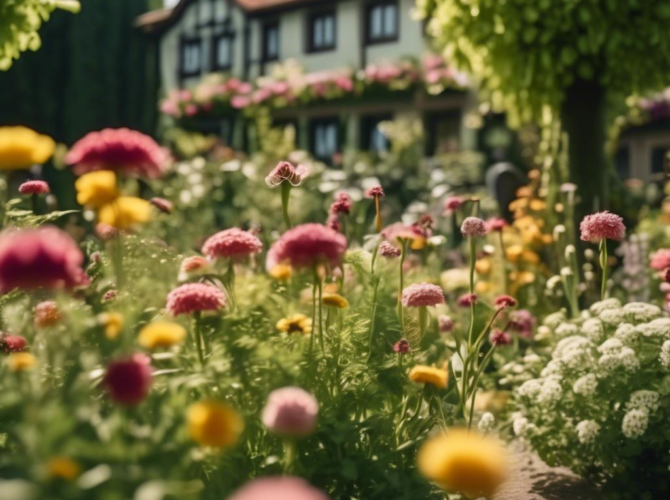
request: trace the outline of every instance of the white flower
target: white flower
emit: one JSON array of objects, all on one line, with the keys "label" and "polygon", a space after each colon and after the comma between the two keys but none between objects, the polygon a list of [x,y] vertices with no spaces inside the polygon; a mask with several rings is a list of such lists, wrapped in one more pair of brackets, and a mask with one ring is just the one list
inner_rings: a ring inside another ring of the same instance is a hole
[{"label": "white flower", "polygon": [[573,387],[573,391],[577,394],[584,396],[593,396],[596,392],[598,383],[595,374],[590,373],[581,377],[574,383]]},{"label": "white flower", "polygon": [[623,309],[626,314],[626,317],[633,321],[638,323],[643,322],[648,322],[662,315],[662,313],[660,308],[654,305],[640,302],[633,302],[625,305]]},{"label": "white flower", "polygon": [[599,316],[603,323],[608,326],[617,326],[625,320],[626,316],[624,311],[620,309],[607,309],[603,311]]},{"label": "white flower", "polygon": [[670,318],[659,318],[645,324],[641,324],[636,327],[637,331],[646,337],[661,337],[670,338]]},{"label": "white flower", "polygon": [[618,339],[623,343],[629,345],[633,345],[637,343],[639,339],[639,333],[636,329],[636,327],[629,323],[621,323],[617,328],[614,337]]},{"label": "white flower", "polygon": [[547,379],[543,384],[539,394],[537,398],[538,402],[542,404],[552,404],[557,402],[561,399],[562,395],[562,388],[559,382],[553,379]]},{"label": "white flower", "polygon": [[628,347],[624,347],[618,357],[621,363],[627,371],[635,371],[640,368],[640,363],[638,359],[634,350]]},{"label": "white flower", "polygon": [[599,365],[606,371],[609,372],[613,371],[619,367],[621,363],[621,361],[618,356],[614,355],[607,354],[600,357],[598,361]]},{"label": "white flower", "polygon": [[648,423],[648,411],[645,409],[636,409],[627,412],[623,419],[622,426],[622,432],[627,438],[634,439],[643,435],[647,429]]},{"label": "white flower", "polygon": [[523,437],[531,428],[532,424],[530,424],[527,418],[523,417],[518,417],[513,420],[513,431],[516,436]]},{"label": "white flower", "polygon": [[668,340],[663,343],[659,356],[659,360],[662,366],[666,369],[670,369],[670,340]]},{"label": "white flower", "polygon": [[603,342],[602,341],[605,333],[604,329],[603,324],[598,318],[592,318],[585,321],[582,326],[582,331],[589,339],[595,343]]},{"label": "white flower", "polygon": [[483,432],[489,432],[494,429],[495,423],[495,418],[491,412],[487,412],[482,415],[478,424],[478,429]]},{"label": "white flower", "polygon": [[578,436],[580,443],[584,444],[588,444],[594,442],[600,430],[600,425],[592,420],[583,420],[577,424],[576,428]]},{"label": "white flower", "polygon": [[567,278],[573,276],[573,272],[571,268],[566,266],[560,269],[560,275]]},{"label": "white flower", "polygon": [[566,321],[565,311],[558,311],[560,312],[553,313],[545,317],[543,324],[548,327],[554,330],[559,327],[560,324]]},{"label": "white flower", "polygon": [[605,300],[594,303],[589,309],[592,315],[598,316],[604,311],[608,309],[621,309],[621,304],[619,300],[615,298],[611,298]]},{"label": "white flower", "polygon": [[519,387],[518,392],[519,395],[530,398],[535,398],[539,394],[542,387],[542,381],[538,379],[532,379],[525,382]]},{"label": "white flower", "polygon": [[547,289],[552,290],[558,286],[561,282],[561,277],[556,275],[552,276],[549,280],[548,279],[546,285]]},{"label": "white flower", "polygon": [[597,349],[601,354],[610,354],[617,355],[621,350],[624,346],[620,340],[616,338],[610,338],[600,345]]},{"label": "white flower", "polygon": [[555,334],[557,338],[561,339],[572,336],[576,335],[580,332],[577,326],[571,323],[561,323],[555,330]]},{"label": "white flower", "polygon": [[650,414],[656,412],[660,406],[660,395],[657,391],[644,390],[640,390],[631,394],[630,400],[626,403],[626,410],[629,411],[637,409],[647,410]]}]

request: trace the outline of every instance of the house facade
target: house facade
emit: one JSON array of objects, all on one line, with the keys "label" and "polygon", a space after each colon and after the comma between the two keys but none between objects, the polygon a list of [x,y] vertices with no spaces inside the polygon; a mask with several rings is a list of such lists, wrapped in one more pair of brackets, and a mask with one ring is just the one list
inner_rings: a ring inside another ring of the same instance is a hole
[{"label": "house facade", "polygon": [[[280,64],[290,61],[303,69],[307,81],[319,80],[319,75],[339,69],[349,69],[352,88],[360,88],[370,70],[410,59],[420,62],[430,53],[429,42],[425,37],[423,22],[413,19],[414,0],[181,0],[177,2],[173,0],[167,8],[145,14],[137,20],[138,28],[156,40],[163,91],[167,94],[194,87],[207,75],[221,73],[245,82],[262,82]],[[426,134],[427,155],[473,148],[474,134],[463,126],[463,116],[476,101],[466,89],[441,91],[433,95],[414,85],[401,92],[384,92],[371,98],[369,93],[359,95],[354,99],[336,99],[281,107],[272,111],[276,124],[290,124],[296,127],[298,145],[324,160],[348,148],[382,150],[390,146],[378,127],[381,122],[399,117],[422,120]],[[236,148],[245,143],[244,118],[232,109],[228,114],[201,120],[207,129],[219,132],[223,139]],[[196,111],[188,113],[200,117]]]}]

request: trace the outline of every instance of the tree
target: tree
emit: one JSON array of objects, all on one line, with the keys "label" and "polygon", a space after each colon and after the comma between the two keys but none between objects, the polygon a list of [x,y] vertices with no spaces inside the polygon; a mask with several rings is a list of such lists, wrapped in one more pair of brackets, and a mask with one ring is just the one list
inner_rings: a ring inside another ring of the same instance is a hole
[{"label": "tree", "polygon": [[[607,203],[605,142],[606,102],[665,87],[670,81],[670,2],[648,0],[418,0],[419,11],[429,19],[428,29],[453,63],[479,78],[483,89],[495,107],[507,112],[512,124],[532,122],[545,125],[558,120],[568,139],[570,180],[578,185],[583,200],[603,206]],[[594,208],[582,205],[582,210]]]}]

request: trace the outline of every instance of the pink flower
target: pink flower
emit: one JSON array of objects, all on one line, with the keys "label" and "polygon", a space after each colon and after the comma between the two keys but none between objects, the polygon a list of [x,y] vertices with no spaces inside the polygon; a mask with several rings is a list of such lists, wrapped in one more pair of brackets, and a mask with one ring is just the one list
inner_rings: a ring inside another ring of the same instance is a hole
[{"label": "pink flower", "polygon": [[112,289],[105,292],[102,297],[102,302],[104,303],[109,302],[113,300],[117,297],[117,291],[113,289]]},{"label": "pink flower", "polygon": [[616,241],[620,241],[625,238],[626,230],[623,220],[620,216],[611,213],[607,211],[603,211],[590,215],[586,216],[580,224],[581,240],[585,241],[596,242],[607,239]]},{"label": "pink flower", "polygon": [[154,197],[148,201],[159,210],[164,213],[168,214],[172,213],[174,206],[172,202],[166,199],[158,197]]},{"label": "pink flower", "polygon": [[278,476],[256,479],[247,483],[235,492],[228,500],[329,500],[328,496],[310,485],[302,478],[287,476]]},{"label": "pink flower", "polygon": [[184,259],[181,264],[180,271],[187,274],[196,271],[200,270],[208,266],[209,264],[208,260],[203,257],[199,256],[192,256]]},{"label": "pink flower", "polygon": [[262,414],[262,423],[272,432],[282,436],[303,437],[312,433],[316,427],[316,423],[319,407],[318,402],[315,397],[298,387],[285,387],[274,391],[269,395],[268,400]]},{"label": "pink flower", "polygon": [[103,384],[109,394],[110,398],[115,402],[125,406],[134,406],[138,404],[146,398],[151,387],[152,377],[151,359],[147,356],[143,354],[134,354],[129,357],[117,360],[109,364],[103,380]]},{"label": "pink flower", "polygon": [[670,268],[670,249],[664,249],[666,248],[658,250],[650,256],[650,267],[655,270],[662,271],[667,268]]},{"label": "pink flower", "polygon": [[341,230],[341,226],[338,215],[337,214],[333,214],[331,213],[328,217],[326,222],[326,226],[331,229],[338,232]]},{"label": "pink flower", "polygon": [[47,226],[43,228],[6,231],[0,235],[0,293],[6,293],[15,289],[30,290],[39,288],[54,289],[68,289],[87,284],[88,280],[82,268],[84,258],[83,254],[73,239],[66,233],[54,227]]},{"label": "pink flower", "polygon": [[34,323],[36,327],[41,328],[49,327],[55,325],[60,319],[60,313],[57,304],[53,301],[44,301],[37,304],[34,309]]},{"label": "pink flower", "polygon": [[513,297],[506,295],[502,295],[495,298],[494,305],[499,309],[503,309],[511,307],[515,307],[517,305],[517,301]]},{"label": "pink flower", "polygon": [[495,232],[499,232],[503,231],[504,227],[509,226],[506,220],[502,218],[490,218],[485,222],[485,226],[488,233]]},{"label": "pink flower", "polygon": [[479,218],[475,217],[467,217],[463,222],[461,226],[461,232],[464,236],[469,237],[481,237],[486,236],[487,232],[486,226],[483,220]]},{"label": "pink flower", "polygon": [[512,339],[510,335],[504,331],[498,330],[494,330],[490,335],[490,339],[491,343],[495,346],[505,346],[511,344]]},{"label": "pink flower", "polygon": [[25,195],[42,194],[46,194],[50,193],[50,188],[47,182],[40,180],[30,180],[32,181],[27,181],[21,184],[18,189],[19,193]]},{"label": "pink flower", "polygon": [[346,193],[340,191],[335,201],[331,205],[330,209],[330,213],[336,215],[341,213],[345,214],[349,214],[352,207],[352,201],[350,196]]},{"label": "pink flower", "polygon": [[240,95],[237,95],[233,96],[230,102],[231,102],[231,106],[236,109],[243,109],[247,107],[251,104],[251,100],[248,96]]},{"label": "pink flower", "polygon": [[518,310],[510,313],[509,325],[511,329],[518,333],[519,336],[526,338],[532,338],[534,327],[536,323],[536,319],[528,310]]},{"label": "pink flower", "polygon": [[376,186],[370,188],[365,191],[364,196],[365,198],[372,199],[379,197],[380,198],[384,198],[385,194],[382,187],[380,186]]},{"label": "pink flower", "polygon": [[95,227],[95,232],[99,238],[105,241],[109,240],[117,236],[120,232],[118,229],[110,225],[103,223],[98,223]]},{"label": "pink flower", "polygon": [[405,288],[402,293],[402,305],[406,307],[416,307],[435,306],[445,303],[444,296],[442,289],[436,285],[425,283],[416,283]]},{"label": "pink flower", "polygon": [[401,250],[397,248],[391,244],[387,241],[383,241],[379,246],[379,254],[383,257],[390,259],[399,257],[401,254]]},{"label": "pink flower", "polygon": [[438,327],[440,332],[445,333],[451,332],[454,328],[455,324],[452,318],[446,315],[440,315],[438,318]]},{"label": "pink flower", "polygon": [[136,176],[152,178],[160,177],[165,171],[169,158],[168,153],[162,148],[149,136],[139,132],[125,128],[115,129],[108,128],[98,132],[91,132],[78,141],[65,157],[66,163],[74,166],[74,172],[78,175],[97,170],[110,170]]},{"label": "pink flower", "polygon": [[311,267],[318,264],[329,263],[332,268],[339,266],[347,247],[346,237],[334,230],[319,224],[310,223],[294,227],[283,234],[271,248],[268,254],[268,265],[272,264],[289,263],[292,267],[299,268]]},{"label": "pink flower", "polygon": [[169,293],[167,299],[167,309],[172,315],[177,316],[181,314],[190,314],[194,312],[205,311],[213,311],[218,310],[226,306],[227,302],[225,295],[221,290],[214,286],[201,283],[193,283],[180,286]]},{"label": "pink flower", "polygon": [[386,227],[380,234],[390,242],[394,243],[400,240],[413,240],[422,239],[426,237],[424,230],[419,225],[408,225],[398,222]]},{"label": "pink flower", "polygon": [[293,186],[299,186],[308,174],[306,167],[299,165],[295,168],[290,162],[282,161],[272,170],[265,180],[267,185],[272,188],[277,187],[285,181],[289,182]]},{"label": "pink flower", "polygon": [[478,298],[476,294],[468,294],[470,293],[462,295],[457,299],[457,305],[460,307],[469,307],[477,303]]},{"label": "pink flower", "polygon": [[393,349],[395,353],[401,354],[405,354],[409,353],[410,349],[410,345],[408,341],[407,340],[403,338],[394,344]]},{"label": "pink flower", "polygon": [[0,346],[5,352],[10,353],[20,352],[26,349],[27,345],[27,341],[24,337],[16,335],[5,335],[0,338]]},{"label": "pink flower", "polygon": [[262,243],[257,237],[246,231],[236,228],[231,228],[217,233],[207,239],[202,248],[202,253],[212,260],[219,258],[235,258],[260,253],[263,247]]},{"label": "pink flower", "polygon": [[444,203],[444,208],[445,214],[451,214],[457,210],[463,205],[464,201],[461,197],[448,197]]}]

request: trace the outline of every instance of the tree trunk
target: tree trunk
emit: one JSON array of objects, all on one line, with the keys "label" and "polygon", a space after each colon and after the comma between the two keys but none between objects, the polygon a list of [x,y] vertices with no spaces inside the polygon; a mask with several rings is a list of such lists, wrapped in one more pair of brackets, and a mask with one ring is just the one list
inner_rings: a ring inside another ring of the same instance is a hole
[{"label": "tree trunk", "polygon": [[575,213],[580,221],[583,215],[607,208],[608,202],[608,179],[605,152],[606,131],[605,126],[605,90],[603,86],[594,81],[577,80],[568,89],[562,111],[562,129],[568,135],[569,180],[578,186],[577,193],[580,201]]}]

